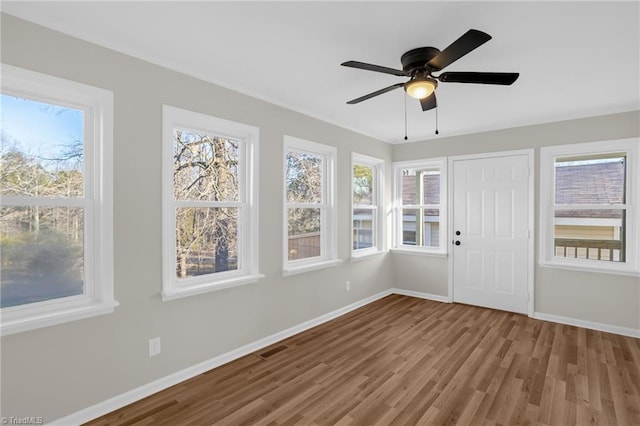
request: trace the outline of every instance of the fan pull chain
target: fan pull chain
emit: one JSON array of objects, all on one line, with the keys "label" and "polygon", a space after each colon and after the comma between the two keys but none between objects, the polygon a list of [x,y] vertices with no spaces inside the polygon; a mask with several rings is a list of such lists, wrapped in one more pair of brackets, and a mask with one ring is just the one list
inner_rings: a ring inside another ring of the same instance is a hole
[{"label": "fan pull chain", "polygon": [[438,127],[438,108],[435,108],[436,115],[435,118],[435,125],[436,123],[435,130],[435,134],[437,135],[439,134]]},{"label": "fan pull chain", "polygon": [[408,140],[407,131],[407,96],[405,91],[404,98],[404,118],[405,132],[404,139],[405,141]]}]

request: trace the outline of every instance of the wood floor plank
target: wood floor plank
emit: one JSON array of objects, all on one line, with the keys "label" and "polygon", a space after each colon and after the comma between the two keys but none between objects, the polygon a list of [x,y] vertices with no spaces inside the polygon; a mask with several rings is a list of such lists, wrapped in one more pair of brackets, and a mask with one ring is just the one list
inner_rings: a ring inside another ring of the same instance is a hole
[{"label": "wood floor plank", "polygon": [[640,339],[621,336],[536,320],[517,314],[458,304],[448,304],[397,295],[391,295],[343,316],[200,375],[88,423],[92,426],[125,425],[242,425],[281,426],[458,424],[463,425],[640,425]]}]

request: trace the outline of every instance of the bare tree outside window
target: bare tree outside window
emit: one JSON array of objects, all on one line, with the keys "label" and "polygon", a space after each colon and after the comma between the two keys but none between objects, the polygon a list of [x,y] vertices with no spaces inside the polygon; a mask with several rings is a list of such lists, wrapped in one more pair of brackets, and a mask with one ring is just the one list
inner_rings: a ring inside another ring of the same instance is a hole
[{"label": "bare tree outside window", "polygon": [[[176,277],[183,278],[238,269],[238,223],[239,207],[223,204],[239,202],[238,177],[239,144],[237,140],[184,129],[174,129],[173,135],[174,147],[173,188],[174,201],[183,201],[184,207],[176,207]],[[199,202],[220,202],[214,207],[199,206]]]},{"label": "bare tree outside window", "polygon": [[323,202],[323,181],[324,159],[322,155],[302,151],[288,150],[286,157],[286,191],[288,226],[288,260],[294,260],[320,256],[322,251],[321,242],[321,229],[323,210],[321,206]]},{"label": "bare tree outside window", "polygon": [[[73,205],[72,199],[82,199],[84,195],[84,146],[82,138],[84,111],[2,94],[2,111],[3,130],[0,143],[0,195],[6,200],[0,208],[0,256],[1,262],[0,281],[1,285],[0,304],[2,308],[82,294],[84,290],[84,207]],[[62,139],[41,132],[39,125],[57,126],[68,130],[69,136]],[[24,130],[24,121],[35,127],[31,132]]]}]

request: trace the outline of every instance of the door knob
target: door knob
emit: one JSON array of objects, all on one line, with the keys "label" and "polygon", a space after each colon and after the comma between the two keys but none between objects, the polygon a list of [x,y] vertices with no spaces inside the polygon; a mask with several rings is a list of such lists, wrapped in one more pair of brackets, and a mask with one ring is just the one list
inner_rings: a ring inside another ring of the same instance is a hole
[{"label": "door knob", "polygon": [[455,234],[456,235],[458,236],[462,234],[461,233],[460,231],[456,231]]},{"label": "door knob", "polygon": [[461,242],[460,241],[456,241],[453,243],[457,246],[461,245]]}]

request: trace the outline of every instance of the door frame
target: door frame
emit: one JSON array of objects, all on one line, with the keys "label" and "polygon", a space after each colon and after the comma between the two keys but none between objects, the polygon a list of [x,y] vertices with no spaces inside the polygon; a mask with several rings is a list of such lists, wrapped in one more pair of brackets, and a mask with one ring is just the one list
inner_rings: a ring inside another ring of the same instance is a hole
[{"label": "door frame", "polygon": [[[528,277],[527,290],[528,294],[527,313],[529,317],[534,317],[535,287],[534,273],[535,253],[535,243],[534,238],[535,232],[535,222],[534,218],[535,210],[534,206],[535,200],[535,152],[533,148],[527,149],[461,155],[448,157],[448,187],[447,191],[448,195],[448,215],[447,244],[454,239],[453,235],[454,206],[454,198],[455,176],[454,169],[456,161],[506,157],[511,156],[526,155],[528,160],[529,176],[528,180],[529,202],[528,239],[528,256],[527,267]],[[448,302],[453,304],[454,298],[454,290],[453,285],[454,261],[453,250],[450,248],[448,259]]]}]

